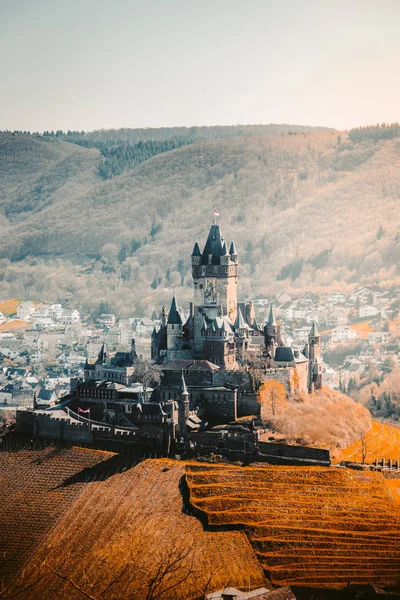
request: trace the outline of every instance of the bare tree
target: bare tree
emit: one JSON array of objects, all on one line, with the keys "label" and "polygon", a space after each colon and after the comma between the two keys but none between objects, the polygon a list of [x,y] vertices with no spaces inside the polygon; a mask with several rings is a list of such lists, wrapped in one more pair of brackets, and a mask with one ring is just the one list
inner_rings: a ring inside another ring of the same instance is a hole
[{"label": "bare tree", "polygon": [[362,463],[365,464],[368,451],[367,446],[367,439],[365,434],[362,434],[361,438],[360,439],[361,447],[361,451]]},{"label": "bare tree", "polygon": [[45,569],[49,570],[60,579],[67,582],[89,600],[102,600],[107,592],[120,581],[129,568],[139,570],[142,574],[142,582],[140,589],[136,589],[132,594],[127,596],[127,600],[167,600],[171,597],[171,593],[194,574],[193,559],[194,542],[184,548],[177,548],[173,546],[165,553],[152,557],[154,561],[149,569],[140,568],[131,558],[125,562],[123,567],[107,584],[103,589],[95,592],[93,588],[93,583],[87,580],[78,580],[71,576],[67,571],[56,566],[45,560],[36,569],[37,575],[33,581],[24,581],[25,572],[17,585],[7,586],[3,584],[0,588],[0,600],[9,600],[20,597],[45,578]]},{"label": "bare tree", "polygon": [[286,400],[286,391],[284,385],[273,379],[271,379],[262,383],[258,395],[258,400],[261,405],[261,415],[264,421],[265,419],[265,409],[270,407],[273,416],[277,415],[276,414],[278,404]]}]

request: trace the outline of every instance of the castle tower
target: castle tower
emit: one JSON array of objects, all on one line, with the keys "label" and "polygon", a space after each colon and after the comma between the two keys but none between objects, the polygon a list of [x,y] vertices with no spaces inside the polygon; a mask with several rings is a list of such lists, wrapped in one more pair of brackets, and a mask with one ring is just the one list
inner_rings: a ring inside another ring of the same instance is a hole
[{"label": "castle tower", "polygon": [[187,433],[187,429],[186,422],[189,416],[189,395],[183,373],[182,371],[182,376],[181,391],[180,398],[178,402],[178,425],[179,435],[182,437],[186,437]]},{"label": "castle tower", "polygon": [[229,253],[218,224],[212,224],[203,252],[202,254],[196,241],[192,255],[192,273],[194,288],[194,349],[195,355],[200,356],[203,349],[203,343],[201,331],[205,318],[212,322],[222,310],[222,314],[229,316],[232,322],[236,320],[237,308],[237,290],[238,258],[233,242]]},{"label": "castle tower", "polygon": [[268,318],[264,328],[264,334],[266,351],[270,354],[273,359],[275,354],[277,326],[276,321],[273,305],[271,304]]},{"label": "castle tower", "polygon": [[234,325],[236,339],[237,353],[239,359],[243,359],[244,354],[248,347],[249,333],[249,327],[246,323],[239,306],[237,313],[237,316]]},{"label": "castle tower", "polygon": [[308,338],[309,352],[309,356],[310,360],[318,360],[320,357],[320,334],[316,323],[313,321],[311,329]]},{"label": "castle tower", "polygon": [[178,349],[180,342],[182,338],[182,320],[180,315],[177,309],[176,299],[174,295],[172,300],[167,322],[167,349],[169,350]]}]

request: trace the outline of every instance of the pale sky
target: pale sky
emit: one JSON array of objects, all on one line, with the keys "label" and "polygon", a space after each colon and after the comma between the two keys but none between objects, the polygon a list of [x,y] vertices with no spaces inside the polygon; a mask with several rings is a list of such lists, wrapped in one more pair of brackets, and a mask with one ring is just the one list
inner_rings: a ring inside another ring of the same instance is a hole
[{"label": "pale sky", "polygon": [[33,131],[79,129],[90,130],[102,128],[283,123],[330,126],[341,129],[360,125],[400,121],[400,0],[0,0],[0,129],[27,129]]}]

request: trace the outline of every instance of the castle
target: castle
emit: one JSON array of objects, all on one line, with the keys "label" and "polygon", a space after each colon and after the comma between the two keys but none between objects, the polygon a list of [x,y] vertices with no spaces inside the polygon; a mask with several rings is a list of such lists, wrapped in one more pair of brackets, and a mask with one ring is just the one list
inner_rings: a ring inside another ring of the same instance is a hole
[{"label": "castle", "polygon": [[210,229],[203,252],[196,241],[191,258],[194,296],[186,322],[183,321],[174,295],[169,312],[163,306],[161,325],[157,332],[155,328],[152,335],[151,353],[152,359],[166,366],[170,363],[175,363],[177,368],[199,361],[207,361],[223,371],[243,371],[247,365],[257,362],[264,372],[263,378],[273,378],[271,374],[279,372],[289,392],[312,391],[321,387],[322,365],[320,350],[320,337],[317,326],[313,323],[306,346],[301,352],[285,344],[271,304],[268,320],[262,330],[257,323],[252,303],[239,303],[237,295],[239,259],[234,242],[228,247],[218,224],[214,223]]}]

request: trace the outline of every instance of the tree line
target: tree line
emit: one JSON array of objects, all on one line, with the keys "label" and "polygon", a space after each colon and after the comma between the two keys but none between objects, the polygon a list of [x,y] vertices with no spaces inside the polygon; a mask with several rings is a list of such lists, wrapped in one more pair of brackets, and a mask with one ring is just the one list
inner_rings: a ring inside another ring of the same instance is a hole
[{"label": "tree line", "polygon": [[373,126],[358,127],[350,130],[347,137],[353,142],[371,141],[375,141],[393,139],[400,137],[400,124],[396,122],[395,123],[389,124],[384,123]]}]

